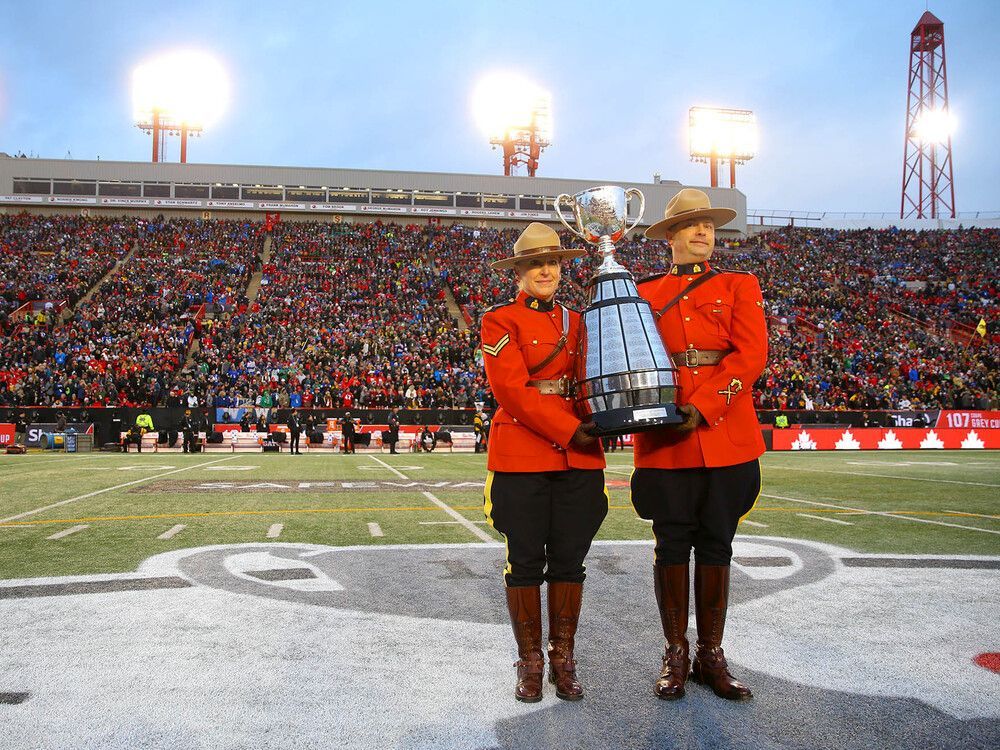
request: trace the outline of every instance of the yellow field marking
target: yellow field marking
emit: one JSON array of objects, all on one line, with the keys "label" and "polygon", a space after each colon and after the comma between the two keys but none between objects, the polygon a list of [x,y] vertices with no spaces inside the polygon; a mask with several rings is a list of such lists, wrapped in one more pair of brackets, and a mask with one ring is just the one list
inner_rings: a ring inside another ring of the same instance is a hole
[{"label": "yellow field marking", "polygon": [[891,512],[870,510],[811,500],[768,494],[764,497],[781,501],[794,502],[808,505],[812,508],[820,507],[852,511],[873,516],[877,516],[946,527],[967,530],[996,535],[1000,535],[1000,530],[988,529],[980,527],[961,525],[943,521],[915,517],[919,512],[909,511],[904,514],[895,514]]},{"label": "yellow field marking", "polygon": [[[879,511],[879,513],[889,513],[907,515],[956,517],[965,516],[981,517],[1000,520],[1000,516],[990,516],[952,511],[924,511],[902,510],[900,511]],[[870,514],[875,512],[869,511],[838,509],[818,508],[811,512],[848,515]],[[801,508],[791,507],[780,507],[758,506],[753,509],[753,513],[764,512],[782,512],[793,513],[800,512]],[[610,509],[634,510],[632,505],[610,505]]]},{"label": "yellow field marking", "polygon": [[997,488],[1000,484],[943,479],[923,477],[878,474],[865,472],[849,471],[803,467],[786,466],[776,467],[777,470],[804,471],[802,472],[824,473],[841,474],[863,479],[868,477],[889,478],[910,481],[956,484]]},{"label": "yellow field marking", "polygon": [[[49,524],[59,524],[83,522],[144,520],[183,518],[193,518],[285,514],[324,513],[376,512],[391,511],[437,511],[436,506],[410,506],[400,507],[337,508],[278,509],[270,510],[224,511],[214,512],[162,514],[98,517],[76,519],[36,520],[29,522],[12,522],[0,524],[0,528],[6,527],[17,528],[15,527]],[[479,510],[480,506],[456,507],[457,510]]]},{"label": "yellow field marking", "polygon": [[[0,528],[24,528],[41,525],[110,521],[126,521],[186,518],[228,517],[279,514],[310,514],[376,512],[394,512],[437,511],[436,506],[389,506],[383,507],[314,508],[296,509],[281,509],[160,514],[92,517],[69,519],[35,520],[23,522],[12,522],[0,523]],[[864,511],[865,514],[879,515],[883,513],[930,516],[948,516],[953,517],[979,515],[959,512],[911,511]],[[800,512],[800,508],[774,507],[756,507],[753,512],[782,512],[791,513]],[[821,513],[855,515],[859,511],[834,509],[817,508],[812,512]],[[482,506],[449,506],[458,511],[475,511],[482,510]],[[610,505],[610,509],[623,510],[634,510],[632,505]],[[981,517],[1000,520],[997,516],[980,516]]]},{"label": "yellow field marking", "polygon": [[19,520],[23,518],[47,511],[60,506],[97,496],[102,494],[151,481],[167,476],[235,459],[241,457],[236,455],[179,468],[165,472],[100,489],[38,508],[30,510],[5,518],[0,519],[0,525]]},{"label": "yellow field marking", "polygon": [[[422,491],[421,494],[450,516],[457,522],[482,541],[493,543],[494,539],[489,534],[482,530],[443,501],[432,493],[427,491]],[[391,465],[374,456],[369,456],[372,460],[391,471],[399,477],[408,480],[409,478]]]}]

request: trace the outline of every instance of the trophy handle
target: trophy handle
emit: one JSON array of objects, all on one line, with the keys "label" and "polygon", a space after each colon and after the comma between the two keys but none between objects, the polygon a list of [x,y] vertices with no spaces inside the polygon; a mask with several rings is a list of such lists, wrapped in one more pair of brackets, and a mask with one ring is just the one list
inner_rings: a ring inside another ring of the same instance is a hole
[{"label": "trophy handle", "polygon": [[638,196],[640,202],[640,206],[638,216],[631,226],[628,226],[625,232],[627,234],[631,232],[640,221],[644,212],[644,194],[638,189],[630,188],[625,191],[627,204],[631,196]]},{"label": "trophy handle", "polygon": [[581,239],[585,239],[584,234],[571,226],[566,222],[560,209],[560,203],[565,199],[570,207],[573,208],[573,213],[576,217],[575,205],[572,197],[568,194],[559,194],[554,201],[554,207],[558,218],[565,228],[569,230],[573,235]]}]

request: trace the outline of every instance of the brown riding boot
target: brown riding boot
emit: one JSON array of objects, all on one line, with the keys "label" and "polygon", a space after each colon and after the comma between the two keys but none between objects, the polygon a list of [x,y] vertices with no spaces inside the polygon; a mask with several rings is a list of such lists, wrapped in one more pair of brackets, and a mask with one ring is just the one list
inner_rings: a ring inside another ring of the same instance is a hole
[{"label": "brown riding boot", "polygon": [[696,682],[709,686],[717,696],[731,700],[746,700],[752,697],[750,689],[731,675],[721,646],[728,603],[730,567],[695,563],[695,597],[698,640],[691,678]]},{"label": "brown riding boot", "polygon": [[685,563],[672,565],[654,564],[654,581],[656,598],[660,614],[666,644],[661,673],[655,684],[654,692],[662,700],[675,700],[685,696],[685,684],[690,671],[689,644],[686,636],[689,616],[689,565]]},{"label": "brown riding boot", "polygon": [[565,700],[574,701],[582,699],[584,695],[582,686],[576,677],[574,653],[575,637],[581,608],[583,583],[551,581],[548,585],[549,640],[548,653],[550,668],[549,679],[556,687],[558,698]]},{"label": "brown riding boot", "polygon": [[515,639],[517,644],[519,659],[515,664],[517,668],[517,684],[515,690],[515,699],[525,702],[539,702],[542,698],[542,685],[544,670],[544,660],[542,650],[542,633],[540,587],[536,586],[506,587],[507,602]]}]

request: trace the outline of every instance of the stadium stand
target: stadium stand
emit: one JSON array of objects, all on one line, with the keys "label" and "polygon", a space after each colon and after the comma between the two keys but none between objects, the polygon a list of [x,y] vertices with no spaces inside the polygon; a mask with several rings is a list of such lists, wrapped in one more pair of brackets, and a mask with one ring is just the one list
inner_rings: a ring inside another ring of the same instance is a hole
[{"label": "stadium stand", "polygon": [[[513,296],[514,279],[489,270],[489,261],[505,255],[518,230],[462,226],[284,222],[267,232],[263,224],[246,221],[95,219],[20,215],[0,218],[4,342],[0,364],[0,405],[385,408],[465,408],[489,398],[477,352],[477,321],[483,310]],[[1000,253],[1000,231],[977,229],[926,231],[781,228],[722,244],[716,265],[757,273],[765,294],[771,330],[769,366],[754,390],[760,409],[837,409],[996,408],[1000,395],[997,337],[974,335],[978,320],[997,321],[1000,299],[994,268]],[[620,242],[618,258],[638,277],[666,269],[664,246],[637,237]],[[594,260],[585,257],[567,264],[560,298],[579,308]],[[11,313],[32,299],[65,300],[66,311],[26,323]],[[465,320],[457,321],[447,309],[453,298]]]}]

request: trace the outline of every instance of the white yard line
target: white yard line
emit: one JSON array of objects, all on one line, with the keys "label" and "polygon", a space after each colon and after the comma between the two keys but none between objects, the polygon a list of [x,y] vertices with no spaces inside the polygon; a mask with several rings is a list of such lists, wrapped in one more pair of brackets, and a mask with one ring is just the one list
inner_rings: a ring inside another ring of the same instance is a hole
[{"label": "white yard line", "polygon": [[[422,525],[459,525],[459,521],[420,521],[419,524]],[[472,523],[477,524],[484,525],[487,523],[484,521],[473,521]]]},{"label": "white yard line", "polygon": [[268,530],[266,536],[271,539],[278,538],[283,531],[284,525],[277,523],[271,525]]},{"label": "white yard line", "polygon": [[384,533],[379,524],[375,522],[369,522],[367,525],[369,532],[372,537],[384,537]]},{"label": "white yard line", "polygon": [[86,524],[82,525],[78,525],[65,529],[45,538],[48,540],[57,540],[78,532],[90,527]]},{"label": "white yard line", "polygon": [[491,542],[495,541],[492,537],[445,503],[429,492],[425,491],[421,493],[432,502],[453,518],[478,538],[483,541]]},{"label": "white yard line", "polygon": [[393,473],[400,478],[407,480],[410,479],[405,475],[393,467],[389,464],[374,456],[368,456],[373,460],[385,468],[389,469]]},{"label": "white yard line", "polygon": [[170,475],[225,461],[230,461],[244,456],[238,455],[228,457],[177,469],[152,476],[146,477],[98,490],[15,515],[0,520],[0,524],[13,521],[43,512],[64,505],[126,487],[150,481]]},{"label": "white yard line", "polygon": [[[33,460],[26,460],[22,463],[20,459],[0,459],[0,477],[5,478],[25,476],[43,471],[48,465],[75,461],[83,462],[110,457],[114,454],[101,454],[95,455],[77,454],[77,457],[55,458],[48,458]],[[5,463],[9,461],[11,465],[6,468]],[[19,461],[14,464],[15,460]]]},{"label": "white yard line", "polygon": [[[420,493],[457,521],[461,525],[469,531],[479,539],[486,542],[493,542],[496,540],[459,513],[431,493],[427,491]],[[397,470],[389,464],[374,456],[368,456],[374,461],[391,471],[402,479],[409,480],[408,477]]]},{"label": "white yard line", "polygon": [[771,470],[787,470],[809,472],[841,474],[857,477],[869,477],[888,478],[913,481],[954,484],[975,486],[992,487],[1000,487],[1000,484],[996,484],[931,478],[906,476],[877,474],[857,471],[844,471],[825,469],[817,469],[802,467],[780,466],[769,467]]},{"label": "white yard line", "polygon": [[948,527],[1000,535],[1000,531],[967,526],[940,521],[919,518],[903,515],[897,515],[889,512],[873,511],[858,508],[796,498],[766,494],[761,494],[764,497],[816,506],[851,511],[869,515],[875,515],[921,523]]},{"label": "white yard line", "polygon": [[800,517],[818,520],[843,525],[854,525],[853,523],[837,519],[802,513],[796,513],[796,515]]},{"label": "white yard line", "polygon": [[745,519],[739,523],[750,526],[762,528],[768,528],[770,525],[763,523]]},{"label": "white yard line", "polygon": [[187,527],[183,524],[177,524],[158,536],[157,539],[164,540],[168,540],[174,537],[181,531]]}]

